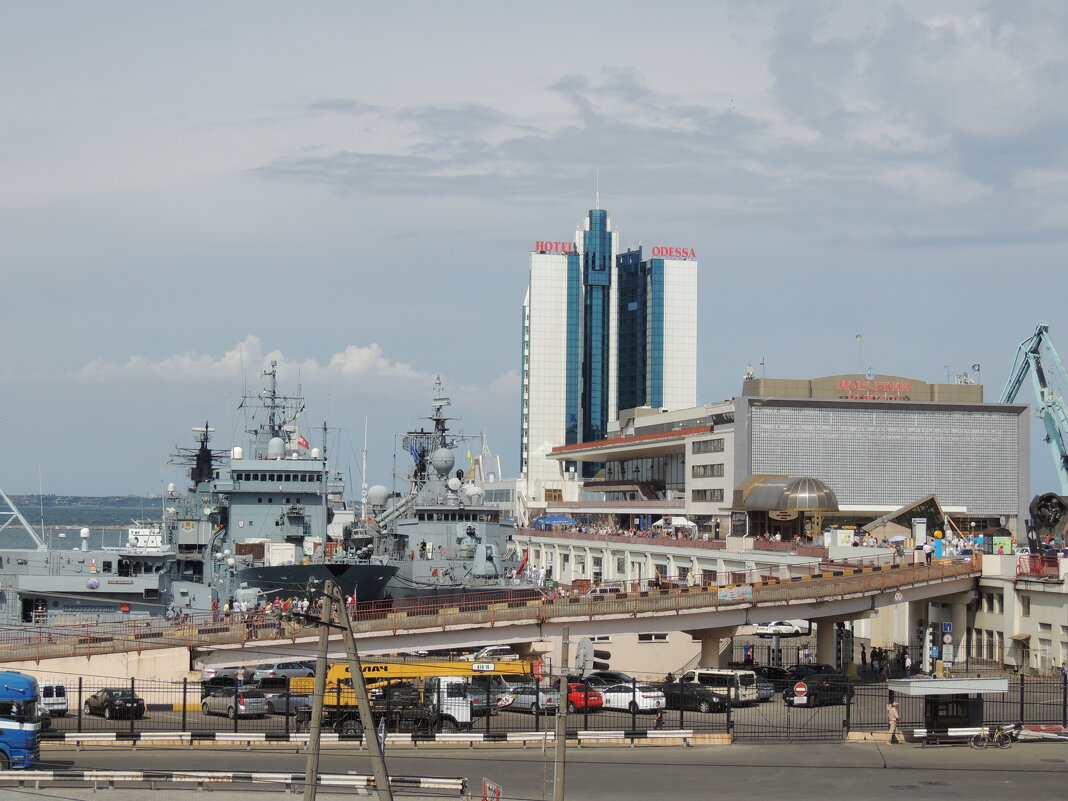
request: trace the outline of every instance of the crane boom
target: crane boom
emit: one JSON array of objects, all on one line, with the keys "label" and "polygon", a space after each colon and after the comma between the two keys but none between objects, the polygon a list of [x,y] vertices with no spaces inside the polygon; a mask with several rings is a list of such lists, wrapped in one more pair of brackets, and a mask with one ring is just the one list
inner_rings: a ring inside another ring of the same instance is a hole
[{"label": "crane boom", "polygon": [[[1033,335],[1019,345],[1014,364],[1001,397],[1002,404],[1014,402],[1027,376],[1031,376],[1037,401],[1037,411],[1043,422],[1046,433],[1045,439],[1052,451],[1057,468],[1062,495],[1068,495],[1068,452],[1065,441],[1068,430],[1068,414],[1062,394],[1055,386],[1051,386],[1047,376],[1047,367],[1051,370],[1061,387],[1068,387],[1068,376],[1049,335],[1049,325],[1040,322]],[[1042,362],[1045,356],[1047,363]]]}]

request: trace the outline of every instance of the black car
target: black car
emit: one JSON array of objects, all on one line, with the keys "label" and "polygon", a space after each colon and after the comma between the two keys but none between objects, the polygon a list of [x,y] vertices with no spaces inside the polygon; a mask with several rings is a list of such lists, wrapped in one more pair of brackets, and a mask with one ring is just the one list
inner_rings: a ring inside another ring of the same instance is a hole
[{"label": "black car", "polygon": [[841,674],[815,673],[801,679],[807,688],[804,696],[798,696],[796,692],[796,682],[792,685],[783,690],[783,701],[788,706],[803,706],[812,707],[830,704],[847,704],[854,693],[854,689],[848,678]]},{"label": "black car", "polygon": [[106,688],[88,697],[83,704],[83,712],[87,715],[100,715],[107,719],[120,718],[130,718],[139,719],[144,717],[146,708],[145,701],[129,689]]},{"label": "black car", "polygon": [[777,692],[781,691],[794,683],[798,680],[786,669],[778,666],[762,665],[752,665],[747,668],[756,673],[757,677],[767,681],[772,684]]},{"label": "black car", "polygon": [[837,674],[838,670],[833,665],[818,663],[795,664],[786,669],[790,676],[795,681],[805,679],[814,674]]},{"label": "black car", "polygon": [[202,681],[201,682],[201,698],[206,697],[214,691],[221,689],[231,689],[237,687],[238,683],[238,679],[232,676],[216,676]]},{"label": "black car", "polygon": [[678,709],[695,710],[701,712],[724,712],[727,707],[727,699],[722,695],[716,693],[706,686],[689,682],[672,682],[663,684],[661,688],[664,695],[666,708],[671,709]]}]

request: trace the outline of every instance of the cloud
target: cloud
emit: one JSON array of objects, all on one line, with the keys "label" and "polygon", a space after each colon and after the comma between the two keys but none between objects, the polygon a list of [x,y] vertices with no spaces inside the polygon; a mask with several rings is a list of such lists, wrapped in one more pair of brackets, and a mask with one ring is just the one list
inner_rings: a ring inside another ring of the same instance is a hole
[{"label": "cloud", "polygon": [[132,356],[123,364],[114,364],[98,360],[91,362],[78,372],[78,377],[84,380],[103,382],[123,377],[152,379],[167,382],[207,381],[223,379],[229,380],[265,371],[276,361],[279,380],[328,380],[340,378],[350,381],[364,381],[372,379],[385,379],[428,387],[434,380],[434,374],[418,371],[409,364],[390,360],[384,356],[381,346],[375,343],[365,346],[351,345],[332,355],[323,364],[314,359],[294,359],[277,350],[265,351],[259,337],[250,334],[246,339],[218,357],[190,352],[178,354],[155,360],[142,356]]}]

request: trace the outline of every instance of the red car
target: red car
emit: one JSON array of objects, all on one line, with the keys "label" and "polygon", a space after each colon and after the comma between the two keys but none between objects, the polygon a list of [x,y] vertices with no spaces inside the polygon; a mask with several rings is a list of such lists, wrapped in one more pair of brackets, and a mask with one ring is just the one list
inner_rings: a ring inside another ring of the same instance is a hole
[{"label": "red car", "polygon": [[581,710],[597,710],[602,709],[604,703],[602,694],[598,691],[588,689],[587,685],[576,683],[568,684],[569,688],[567,708],[569,712],[575,712]]}]

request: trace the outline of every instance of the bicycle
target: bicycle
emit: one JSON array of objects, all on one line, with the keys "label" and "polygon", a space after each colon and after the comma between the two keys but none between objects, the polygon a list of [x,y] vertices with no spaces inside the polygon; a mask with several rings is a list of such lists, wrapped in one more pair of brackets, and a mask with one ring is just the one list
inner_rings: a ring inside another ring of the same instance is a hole
[{"label": "bicycle", "polygon": [[973,749],[981,750],[990,745],[1007,750],[1018,737],[1021,725],[984,727],[981,731],[970,738],[969,744]]}]

